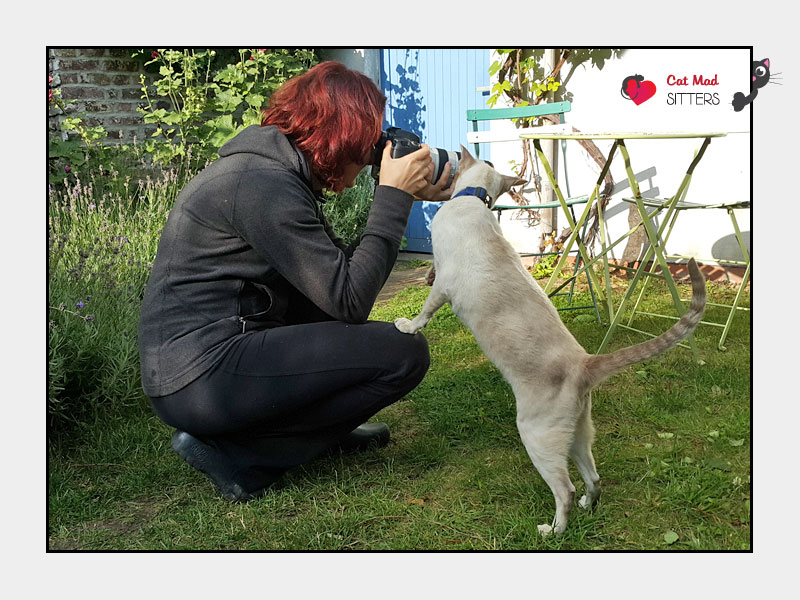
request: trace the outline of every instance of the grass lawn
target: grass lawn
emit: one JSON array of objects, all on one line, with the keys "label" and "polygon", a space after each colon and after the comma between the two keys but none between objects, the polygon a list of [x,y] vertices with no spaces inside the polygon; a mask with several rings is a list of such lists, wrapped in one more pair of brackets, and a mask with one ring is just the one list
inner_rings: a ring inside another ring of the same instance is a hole
[{"label": "grass lawn", "polygon": [[[75,431],[69,441],[51,445],[49,457],[49,549],[363,550],[558,550],[750,550],[750,469],[750,318],[747,312],[737,314],[724,353],[715,349],[719,329],[701,325],[695,335],[706,365],[695,364],[689,351],[679,348],[611,378],[593,391],[593,414],[597,430],[594,452],[604,491],[595,511],[573,510],[566,534],[542,539],[535,526],[552,520],[554,497],[529,460],[516,432],[514,399],[506,382],[477,347],[473,337],[446,305],[423,331],[430,343],[433,365],[421,385],[402,401],[380,412],[375,419],[389,424],[393,438],[388,447],[358,455],[339,455],[319,460],[289,473],[281,490],[247,504],[235,505],[218,498],[210,481],[181,461],[169,448],[171,430],[155,418],[143,399],[139,409],[101,416],[91,425]],[[408,287],[372,313],[377,321],[418,314],[429,288]],[[605,330],[582,311],[560,313],[573,334],[591,352],[599,346]],[[656,283],[650,286],[644,309],[653,312],[668,305],[668,294]],[[633,322],[636,327],[659,333],[672,322],[643,317]],[[640,336],[619,329],[610,350],[644,340]],[[709,283],[709,301],[731,301],[733,290]],[[573,464],[570,472],[580,498],[583,484]],[[709,307],[706,319],[724,321],[720,309]]]}]

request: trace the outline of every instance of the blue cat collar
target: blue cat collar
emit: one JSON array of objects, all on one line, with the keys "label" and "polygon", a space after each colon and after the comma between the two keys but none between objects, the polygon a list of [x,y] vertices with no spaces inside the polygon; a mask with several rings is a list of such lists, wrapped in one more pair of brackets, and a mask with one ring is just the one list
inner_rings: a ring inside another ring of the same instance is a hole
[{"label": "blue cat collar", "polygon": [[492,200],[486,189],[478,187],[467,187],[462,190],[451,197],[454,198],[461,196],[474,196],[479,198],[487,207],[491,206]]}]

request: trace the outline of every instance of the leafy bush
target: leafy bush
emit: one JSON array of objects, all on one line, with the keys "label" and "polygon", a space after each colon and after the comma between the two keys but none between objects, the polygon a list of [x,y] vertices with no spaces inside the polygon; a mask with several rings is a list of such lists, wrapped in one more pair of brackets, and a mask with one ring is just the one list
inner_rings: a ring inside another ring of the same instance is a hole
[{"label": "leafy bush", "polygon": [[365,227],[374,194],[375,182],[366,168],[357,176],[355,187],[346,189],[340,194],[326,193],[327,197],[323,209],[326,218],[336,234],[348,244],[355,240]]},{"label": "leafy bush", "polygon": [[139,109],[146,123],[157,124],[157,129],[151,138],[145,142],[145,150],[157,163],[169,163],[177,159],[186,159],[190,145],[197,160],[202,162],[216,158],[218,149],[245,127],[259,123],[261,110],[271,94],[288,79],[305,71],[318,61],[313,50],[263,49],[238,50],[239,60],[213,73],[212,65],[216,50],[177,50],[161,49],[151,53],[152,59],[146,65],[158,65],[160,78],[149,89],[142,74],[141,81],[145,106]]},{"label": "leafy bush", "polygon": [[[69,178],[72,173],[88,166],[91,160],[96,164],[102,162],[108,163],[111,158],[120,154],[117,148],[102,145],[103,140],[108,136],[106,130],[101,126],[90,127],[85,124],[82,115],[72,113],[71,116],[66,116],[51,127],[48,138],[48,179],[51,186],[60,184],[64,178]],[[66,101],[61,98],[61,89],[48,89],[48,109],[50,115],[66,115],[74,104],[74,100]],[[49,85],[54,80],[49,77]]]}]

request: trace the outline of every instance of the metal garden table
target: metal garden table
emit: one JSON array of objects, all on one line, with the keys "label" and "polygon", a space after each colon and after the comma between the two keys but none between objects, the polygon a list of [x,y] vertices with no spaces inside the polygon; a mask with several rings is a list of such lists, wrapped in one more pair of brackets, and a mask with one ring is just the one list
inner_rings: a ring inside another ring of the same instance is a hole
[{"label": "metal garden table", "polygon": [[[662,236],[669,221],[673,223],[678,203],[684,201],[695,168],[703,156],[712,138],[726,136],[721,132],[691,132],[657,133],[626,132],[622,133],[595,133],[576,132],[572,133],[522,133],[521,138],[532,140],[540,161],[549,179],[572,231],[554,271],[545,287],[545,292],[549,293],[556,281],[573,246],[577,243],[584,265],[580,271],[586,270],[601,298],[605,299],[611,321],[607,332],[599,348],[598,354],[605,349],[616,327],[632,328],[621,323],[622,315],[639,282],[644,275],[663,277],[669,290],[679,317],[686,311],[680,299],[676,285],[667,264]],[[618,150],[622,156],[631,190],[650,244],[637,268],[619,307],[615,312],[612,301],[608,252],[636,231],[640,225],[634,227],[610,245],[606,245],[605,223],[601,210],[597,210],[602,250],[601,255],[591,259],[579,234],[593,206],[599,199],[601,185]],[[638,139],[649,139],[658,140],[687,138],[703,140],[675,194],[658,205],[652,216],[647,213],[645,201],[642,197],[631,164],[625,140]],[[571,216],[552,169],[541,148],[541,140],[614,140],[607,159],[580,217],[576,223]],[[605,292],[596,279],[597,275],[591,267],[602,257],[605,276]],[[660,276],[646,270],[646,265],[655,255],[655,261],[661,270]],[[656,230],[652,218],[666,210],[662,225]],[[698,361],[699,356],[693,336],[688,337],[689,347]],[[646,335],[653,336],[647,332],[634,330]]]}]

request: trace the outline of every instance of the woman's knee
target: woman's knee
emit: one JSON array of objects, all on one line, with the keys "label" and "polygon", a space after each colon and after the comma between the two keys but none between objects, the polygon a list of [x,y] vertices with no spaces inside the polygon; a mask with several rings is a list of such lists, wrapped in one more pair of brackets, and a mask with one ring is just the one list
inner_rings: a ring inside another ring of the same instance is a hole
[{"label": "woman's knee", "polygon": [[430,366],[430,352],[427,340],[422,333],[411,335],[400,332],[391,324],[391,330],[387,332],[386,342],[386,356],[396,367],[400,372],[402,378],[413,381],[413,386],[417,385],[423,378]]}]

